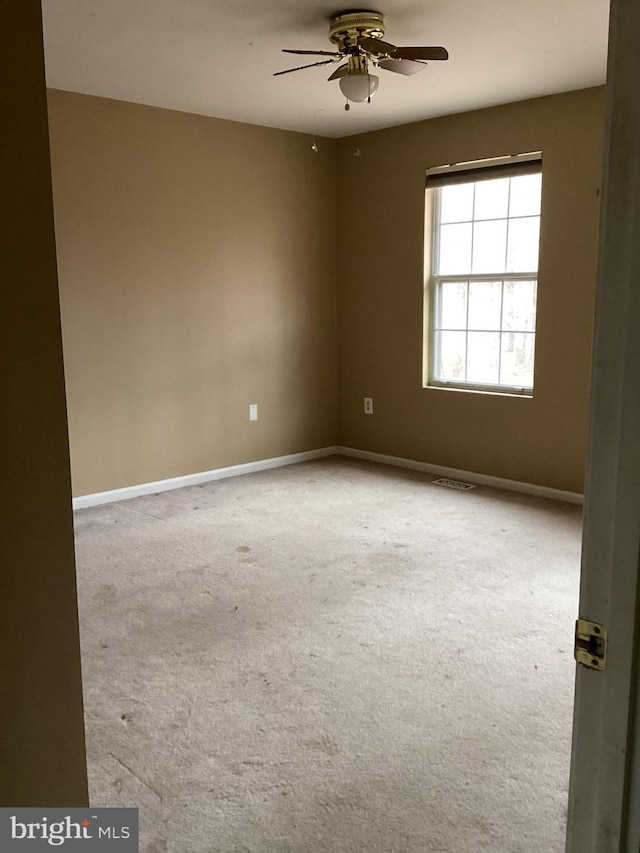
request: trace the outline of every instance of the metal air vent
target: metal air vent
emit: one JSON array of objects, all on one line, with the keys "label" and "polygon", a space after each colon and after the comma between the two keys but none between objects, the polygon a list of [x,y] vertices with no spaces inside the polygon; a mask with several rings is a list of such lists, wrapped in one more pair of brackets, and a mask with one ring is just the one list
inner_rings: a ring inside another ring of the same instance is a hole
[{"label": "metal air vent", "polygon": [[473,484],[463,482],[447,478],[439,478],[431,482],[434,484],[440,485],[459,490],[469,490],[477,487]]}]

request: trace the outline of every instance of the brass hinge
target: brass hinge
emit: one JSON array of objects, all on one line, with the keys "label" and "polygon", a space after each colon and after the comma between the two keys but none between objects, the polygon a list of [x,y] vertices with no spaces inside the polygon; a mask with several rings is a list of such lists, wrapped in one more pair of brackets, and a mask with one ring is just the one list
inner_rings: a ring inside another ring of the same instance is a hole
[{"label": "brass hinge", "polygon": [[607,630],[603,625],[584,619],[576,619],[574,657],[576,661],[591,669],[600,670],[605,670],[607,643]]}]

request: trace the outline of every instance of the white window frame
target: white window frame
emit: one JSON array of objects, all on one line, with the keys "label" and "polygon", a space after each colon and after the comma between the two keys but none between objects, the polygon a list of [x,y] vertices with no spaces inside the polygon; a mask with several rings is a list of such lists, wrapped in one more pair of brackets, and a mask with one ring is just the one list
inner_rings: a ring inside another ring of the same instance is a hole
[{"label": "white window frame", "polygon": [[[542,171],[542,157],[540,151],[511,157],[464,163],[430,169],[427,173],[426,226],[425,245],[430,251],[426,258],[426,264],[429,271],[426,284],[425,305],[425,386],[475,392],[492,393],[533,397],[534,386],[519,386],[502,383],[480,383],[463,380],[444,380],[435,375],[439,356],[436,346],[436,332],[440,330],[437,325],[440,314],[440,296],[442,283],[453,282],[467,283],[467,291],[471,282],[502,282],[502,295],[505,283],[512,281],[535,281],[537,296],[538,270],[514,273],[505,272],[476,274],[437,275],[432,271],[438,268],[440,224],[440,201],[441,187],[447,184],[447,175],[456,175],[459,183],[463,173],[470,176],[468,183],[482,171],[486,170],[482,180],[498,179],[501,175],[512,177],[518,175],[521,164],[530,165],[531,171]],[[429,187],[429,176],[443,176],[435,187]],[[534,361],[536,332],[535,330],[519,330],[523,333],[532,334],[534,341]],[[507,334],[501,330],[489,330],[501,334]],[[468,338],[468,322],[464,331]],[[510,329],[508,333],[519,332]],[[500,346],[499,357],[503,351]],[[467,294],[467,312],[469,303]],[[492,178],[487,177],[491,171]]]}]

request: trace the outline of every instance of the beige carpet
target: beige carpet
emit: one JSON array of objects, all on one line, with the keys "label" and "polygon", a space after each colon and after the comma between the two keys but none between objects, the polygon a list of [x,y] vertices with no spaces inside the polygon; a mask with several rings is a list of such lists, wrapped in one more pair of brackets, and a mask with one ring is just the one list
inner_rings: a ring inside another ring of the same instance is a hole
[{"label": "beige carpet", "polygon": [[577,608],[581,517],[579,507],[482,488],[460,493],[431,483],[430,476],[352,460],[333,458],[85,510],[76,513],[78,571],[91,798],[93,806],[139,806],[143,853],[283,853],[344,852],[396,853],[559,853],[563,850],[573,693],[572,632]]}]

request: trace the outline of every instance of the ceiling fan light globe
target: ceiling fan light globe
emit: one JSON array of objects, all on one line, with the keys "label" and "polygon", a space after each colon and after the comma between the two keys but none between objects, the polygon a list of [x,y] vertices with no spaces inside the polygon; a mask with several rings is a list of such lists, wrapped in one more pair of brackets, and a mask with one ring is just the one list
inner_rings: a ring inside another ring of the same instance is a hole
[{"label": "ceiling fan light globe", "polygon": [[372,75],[367,73],[359,73],[355,74],[347,74],[339,79],[339,85],[342,92],[349,101],[358,102],[364,102],[374,95],[378,87],[379,79],[376,75]]}]

